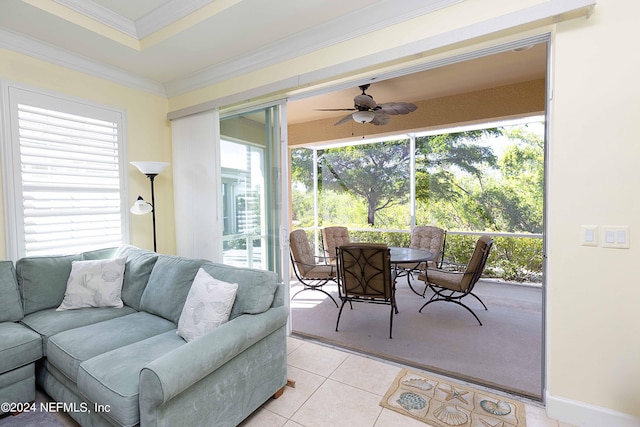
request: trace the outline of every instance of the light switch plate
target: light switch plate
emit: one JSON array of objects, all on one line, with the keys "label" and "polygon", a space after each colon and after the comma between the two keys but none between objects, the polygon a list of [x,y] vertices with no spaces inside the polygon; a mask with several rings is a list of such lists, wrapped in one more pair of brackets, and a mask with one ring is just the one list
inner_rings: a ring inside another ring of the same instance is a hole
[{"label": "light switch plate", "polygon": [[602,246],[608,248],[613,248],[628,249],[630,246],[629,226],[602,226]]},{"label": "light switch plate", "polygon": [[598,225],[582,225],[581,230],[582,231],[581,238],[581,244],[585,246],[598,246]]}]

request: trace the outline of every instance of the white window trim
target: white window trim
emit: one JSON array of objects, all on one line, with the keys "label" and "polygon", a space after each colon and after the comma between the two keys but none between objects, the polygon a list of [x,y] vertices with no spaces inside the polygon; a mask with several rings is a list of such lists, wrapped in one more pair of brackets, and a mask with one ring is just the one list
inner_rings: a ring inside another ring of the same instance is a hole
[{"label": "white window trim", "polygon": [[107,111],[120,116],[119,122],[121,134],[118,145],[118,159],[120,174],[120,191],[122,239],[123,244],[130,242],[130,219],[128,213],[128,202],[127,143],[126,115],[125,110],[106,105],[99,104],[88,100],[5,80],[0,80],[0,88],[1,92],[0,101],[0,148],[2,155],[2,171],[4,210],[5,243],[7,259],[16,260],[25,254],[24,232],[20,228],[22,221],[23,212],[21,204],[16,202],[22,200],[21,192],[19,186],[21,182],[20,173],[20,164],[14,161],[14,143],[12,139],[12,115],[10,99],[10,93],[16,90],[57,100],[66,105],[75,104],[74,108]]}]

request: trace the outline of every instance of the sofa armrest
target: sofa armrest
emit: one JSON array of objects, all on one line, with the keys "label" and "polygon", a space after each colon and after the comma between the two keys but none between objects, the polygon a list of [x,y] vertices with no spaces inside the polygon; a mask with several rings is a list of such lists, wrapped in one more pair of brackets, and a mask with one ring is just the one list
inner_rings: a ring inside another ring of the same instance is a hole
[{"label": "sofa armrest", "polygon": [[207,334],[149,363],[140,373],[140,405],[141,413],[159,406],[167,402],[200,380],[205,377],[248,348],[285,325],[288,317],[288,307],[282,306],[269,309],[263,313],[252,315],[242,315]]}]

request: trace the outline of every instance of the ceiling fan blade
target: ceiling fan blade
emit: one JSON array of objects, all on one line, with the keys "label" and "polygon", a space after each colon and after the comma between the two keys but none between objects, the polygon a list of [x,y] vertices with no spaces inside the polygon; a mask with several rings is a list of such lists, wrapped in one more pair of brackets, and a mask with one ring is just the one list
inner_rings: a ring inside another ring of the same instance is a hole
[{"label": "ceiling fan blade", "polygon": [[355,111],[358,109],[354,108],[342,108],[338,109],[314,109],[314,111]]},{"label": "ceiling fan blade", "polygon": [[358,110],[374,109],[377,105],[376,103],[370,95],[365,94],[361,94],[354,97],[354,104]]},{"label": "ceiling fan blade", "polygon": [[407,114],[416,110],[417,106],[413,104],[404,102],[391,102],[389,103],[384,103],[379,105],[377,111],[381,111],[387,114],[394,115],[400,115]]},{"label": "ceiling fan blade", "polygon": [[374,119],[369,123],[376,125],[376,126],[385,125],[390,122],[390,116],[384,112],[383,113],[380,109],[375,111],[375,115]]},{"label": "ceiling fan blade", "polygon": [[350,114],[344,117],[340,120],[338,122],[334,123],[334,126],[340,125],[348,122],[352,120],[353,120],[352,115]]}]

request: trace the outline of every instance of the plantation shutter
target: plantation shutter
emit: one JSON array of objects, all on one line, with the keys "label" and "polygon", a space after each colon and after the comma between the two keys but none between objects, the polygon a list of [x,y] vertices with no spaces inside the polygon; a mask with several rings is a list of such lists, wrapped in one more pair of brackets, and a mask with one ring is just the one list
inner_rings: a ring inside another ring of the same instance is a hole
[{"label": "plantation shutter", "polygon": [[[16,217],[19,256],[75,253],[93,249],[118,246],[124,242],[121,182],[121,113],[97,111],[92,115],[93,107],[82,104],[64,108],[69,101],[39,102],[36,96],[35,102],[16,102],[14,107],[17,114],[18,141],[14,141],[14,156],[19,160],[20,168],[14,175],[17,184]],[[34,96],[30,95],[22,98],[33,101]],[[61,110],[78,110],[73,112]]]}]

